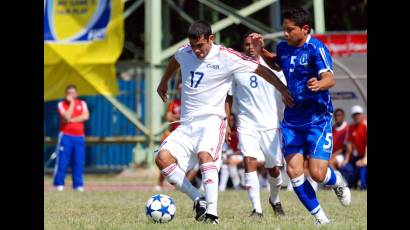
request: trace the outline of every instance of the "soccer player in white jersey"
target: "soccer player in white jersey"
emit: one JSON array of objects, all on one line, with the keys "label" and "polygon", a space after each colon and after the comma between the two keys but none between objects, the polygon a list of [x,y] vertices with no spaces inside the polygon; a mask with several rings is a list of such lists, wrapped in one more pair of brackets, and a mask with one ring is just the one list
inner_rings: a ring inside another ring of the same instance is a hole
[{"label": "soccer player in white jersey", "polygon": [[[185,193],[193,200],[196,213],[195,220],[204,221],[214,224],[219,224],[217,212],[218,186],[218,171],[221,163],[220,159],[221,147],[225,137],[225,122],[226,118],[225,105],[225,100],[233,78],[232,74],[242,72],[255,72],[272,84],[281,92],[284,102],[288,105],[293,105],[293,99],[288,92],[287,88],[272,71],[253,60],[235,51],[213,43],[214,39],[210,24],[204,21],[197,21],[192,24],[188,31],[189,45],[182,46],[171,59],[157,89],[158,94],[165,103],[167,99],[168,82],[176,70],[180,67],[183,85],[181,99],[181,116],[180,126],[175,130],[163,141],[156,154],[155,161],[165,178],[178,189]],[[187,179],[184,173],[199,161],[205,193],[205,198]]]},{"label": "soccer player in white jersey", "polygon": [[[232,100],[234,97],[236,110],[238,114],[238,127],[240,151],[244,155],[245,175],[245,183],[253,208],[251,215],[253,217],[263,217],[260,199],[260,185],[257,173],[258,160],[266,159],[264,165],[268,172],[268,179],[270,187],[270,195],[269,202],[277,216],[284,216],[285,214],[281,205],[279,194],[282,182],[282,178],[280,173],[280,169],[283,165],[283,157],[281,149],[280,121],[283,117],[284,104],[281,100],[281,94],[270,84],[262,78],[253,73],[235,73],[231,90],[229,90],[227,101],[230,107],[232,104]],[[260,56],[255,51],[251,43],[250,32],[244,36],[243,47],[246,55],[251,57],[258,61],[263,65],[268,66]],[[273,71],[280,79],[286,85],[286,79],[282,72]]]}]

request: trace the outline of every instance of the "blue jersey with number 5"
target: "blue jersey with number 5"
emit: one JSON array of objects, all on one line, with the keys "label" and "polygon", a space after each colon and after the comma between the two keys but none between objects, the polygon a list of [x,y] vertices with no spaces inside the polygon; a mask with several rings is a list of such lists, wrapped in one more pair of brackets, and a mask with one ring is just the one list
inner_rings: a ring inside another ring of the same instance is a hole
[{"label": "blue jersey with number 5", "polygon": [[311,91],[307,85],[310,78],[315,77],[320,81],[320,74],[323,72],[329,71],[333,73],[333,66],[332,59],[328,50],[322,42],[308,35],[308,37],[304,45],[300,47],[295,47],[288,45],[286,41],[279,43],[277,47],[277,55],[276,62],[282,69],[286,78],[288,88],[292,94],[296,104],[292,107],[286,107],[284,114],[284,121],[293,125],[302,125],[310,123],[315,120],[320,119],[323,114],[333,112],[333,108],[330,96],[329,90],[322,90],[315,92]]}]

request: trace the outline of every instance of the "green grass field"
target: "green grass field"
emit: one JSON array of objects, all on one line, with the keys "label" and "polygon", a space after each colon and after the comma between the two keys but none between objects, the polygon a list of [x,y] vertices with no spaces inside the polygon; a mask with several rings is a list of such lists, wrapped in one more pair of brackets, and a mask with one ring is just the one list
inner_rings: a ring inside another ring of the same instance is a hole
[{"label": "green grass field", "polygon": [[[121,191],[93,191],[87,190],[83,193],[71,191],[69,187],[71,178],[67,177],[67,189],[62,192],[46,189],[44,193],[44,218],[45,229],[53,230],[64,229],[181,229],[215,229],[215,226],[200,223],[195,221],[193,217],[192,202],[186,195],[176,191],[162,191],[174,199],[177,208],[175,218],[168,224],[155,224],[148,222],[145,213],[145,202],[153,195],[157,193],[153,191],[131,191],[127,190]],[[273,212],[267,201],[269,195],[267,190],[262,190],[261,196],[264,218],[259,220],[248,218],[252,207],[245,191],[229,191],[219,193],[218,209],[220,220],[219,229],[317,229],[313,224],[315,219],[305,209],[292,191],[281,190],[281,196],[282,204],[287,215],[284,219],[278,219],[273,216]],[[346,208],[341,206],[332,190],[319,190],[318,195],[321,205],[333,223],[324,229],[367,229],[367,192],[359,191],[352,191],[352,202],[350,207]],[[156,180],[140,178],[119,178],[112,176],[86,176],[86,183],[97,182],[115,183],[119,181],[123,183],[154,184]],[[51,180],[50,176],[45,176],[45,187],[50,186]]]}]

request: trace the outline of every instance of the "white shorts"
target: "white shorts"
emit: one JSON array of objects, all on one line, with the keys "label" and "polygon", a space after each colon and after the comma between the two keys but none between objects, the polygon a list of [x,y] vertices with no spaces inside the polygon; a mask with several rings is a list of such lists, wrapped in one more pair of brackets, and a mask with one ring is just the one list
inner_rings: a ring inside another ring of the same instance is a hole
[{"label": "white shorts", "polygon": [[280,130],[277,128],[265,131],[260,131],[249,129],[238,128],[239,138],[239,146],[242,154],[246,157],[251,157],[255,158],[259,161],[265,161],[264,167],[268,168],[272,168],[275,166],[283,166],[284,161],[283,158],[281,137]]},{"label": "white shorts", "polygon": [[215,163],[215,165],[219,170],[221,163],[221,159],[222,145],[225,139],[226,123],[226,119],[216,115],[204,115],[193,119],[192,121],[187,122],[183,122],[164,140],[156,153],[157,154],[164,149],[169,151],[173,157],[175,157],[180,168],[186,172],[191,169],[193,169],[198,162],[197,153],[204,151],[210,153]]}]

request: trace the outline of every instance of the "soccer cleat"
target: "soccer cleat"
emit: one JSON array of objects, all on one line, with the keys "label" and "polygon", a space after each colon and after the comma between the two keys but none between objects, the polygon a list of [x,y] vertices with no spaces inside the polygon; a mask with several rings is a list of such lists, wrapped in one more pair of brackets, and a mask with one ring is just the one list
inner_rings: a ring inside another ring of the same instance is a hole
[{"label": "soccer cleat", "polygon": [[64,190],[64,186],[60,185],[61,186],[56,186],[56,190],[59,191],[63,191]]},{"label": "soccer cleat", "polygon": [[207,203],[204,197],[202,197],[200,198],[194,202],[194,206],[193,208],[196,212],[195,220],[196,219],[198,221],[203,221],[205,219],[207,208],[206,209]]},{"label": "soccer cleat", "polygon": [[263,216],[263,214],[261,213],[256,212],[255,208],[250,215],[249,217],[260,218],[264,217]]},{"label": "soccer cleat", "polygon": [[317,219],[314,224],[315,226],[319,227],[323,226],[328,225],[331,223],[330,220],[326,219],[328,220],[325,220]]},{"label": "soccer cleat", "polygon": [[280,202],[279,202],[275,204],[272,203],[270,199],[269,198],[269,202],[276,216],[280,217],[285,216],[285,213]]},{"label": "soccer cleat", "polygon": [[208,214],[207,212],[205,219],[205,221],[203,222],[217,225],[219,224],[219,219],[218,217],[211,214]]},{"label": "soccer cleat", "polygon": [[337,172],[338,176],[342,179],[342,182],[340,186],[333,188],[334,191],[340,202],[343,206],[348,206],[351,202],[351,193],[346,181],[339,171],[335,171],[335,175]]}]

